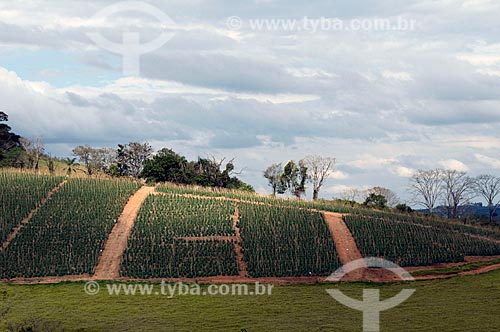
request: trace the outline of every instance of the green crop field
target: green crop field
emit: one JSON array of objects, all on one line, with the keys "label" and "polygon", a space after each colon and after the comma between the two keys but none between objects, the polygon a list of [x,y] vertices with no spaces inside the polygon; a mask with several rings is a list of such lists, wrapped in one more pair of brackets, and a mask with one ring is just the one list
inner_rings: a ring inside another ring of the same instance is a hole
[{"label": "green crop field", "polygon": [[12,231],[31,210],[38,206],[41,202],[54,187],[64,179],[61,177],[54,177],[42,175],[35,175],[26,173],[0,172],[0,243],[2,243]]},{"label": "green crop field", "polygon": [[137,183],[129,181],[121,181],[86,179],[70,179],[46,204],[21,231],[4,252],[0,253],[0,278],[54,276],[88,273],[93,273],[95,267],[108,235],[127,201],[137,188]]},{"label": "green crop field", "polygon": [[382,257],[403,266],[422,266],[443,263],[462,262],[466,256],[487,256],[500,255],[500,244],[489,240],[472,237],[465,233],[452,231],[419,224],[360,216],[345,216],[344,218],[353,235],[362,254],[366,257]]},{"label": "green crop field", "polygon": [[[438,263],[464,262],[465,256],[500,256],[500,232],[496,228],[465,225],[433,218],[363,209],[326,202],[310,202],[270,198],[236,191],[217,191],[164,184],[159,186],[138,206],[120,262],[120,277],[142,279],[181,278],[187,282],[195,282],[197,278],[208,277],[235,281],[244,271],[249,277],[282,278],[297,283],[297,277],[325,277],[342,266],[333,236],[321,211],[348,212],[343,218],[363,256],[383,257],[404,266],[425,266]],[[101,292],[93,297],[84,291],[85,282],[66,282],[50,285],[14,285],[4,281],[0,286],[0,331],[18,332],[103,331],[362,331],[362,314],[338,303],[326,293],[326,289],[339,288],[350,296],[360,299],[364,288],[380,288],[383,298],[392,297],[403,288],[413,288],[417,291],[406,303],[381,314],[382,331],[464,331],[499,331],[500,270],[477,276],[454,276],[449,279],[384,285],[355,283],[276,286],[270,296],[203,296],[123,295],[107,295],[106,288],[112,281],[100,282]],[[43,199],[64,178],[0,172],[2,212],[1,225],[4,239],[36,207],[40,208],[0,255],[0,278],[85,276],[92,275],[111,231],[130,198],[141,187],[137,182],[126,180],[71,178],[41,206]],[[421,276],[436,274],[450,275],[498,264],[498,258],[488,262],[475,262],[458,266],[446,265],[415,273]],[[127,285],[139,285],[130,281]]]},{"label": "green crop field", "polygon": [[341,265],[339,261],[333,241],[321,214],[316,212],[289,208],[285,208],[263,205],[239,204],[241,230],[243,246],[250,274],[255,277],[270,276],[294,276],[327,275],[333,272]]},{"label": "green crop field", "polygon": [[189,198],[174,196],[149,196],[142,206],[128,242],[128,247],[124,254],[122,262],[122,275],[126,276],[143,278],[156,277],[192,277],[226,275],[238,275],[233,242],[224,240],[200,240],[187,241],[182,237],[225,236],[234,235],[231,216],[234,212],[234,206],[231,202],[211,199]]}]

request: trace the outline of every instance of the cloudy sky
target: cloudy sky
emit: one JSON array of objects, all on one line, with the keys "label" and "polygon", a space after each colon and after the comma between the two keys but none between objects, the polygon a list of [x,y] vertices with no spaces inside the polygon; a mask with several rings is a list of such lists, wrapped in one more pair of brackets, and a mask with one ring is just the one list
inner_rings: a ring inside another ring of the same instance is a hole
[{"label": "cloudy sky", "polygon": [[[343,0],[334,1],[256,0],[251,1],[191,0],[145,1],[170,18],[164,21],[146,13],[128,10],[105,17],[95,16],[99,11],[118,2],[110,0],[1,0],[0,5],[0,109],[9,114],[11,127],[24,136],[42,135],[49,153],[68,157],[75,145],[111,146],[128,141],[149,141],[156,148],[169,147],[191,158],[209,153],[218,156],[236,157],[237,166],[245,169],[241,177],[262,192],[268,190],[261,171],[268,165],[313,154],[337,157],[338,170],[324,187],[323,196],[329,198],[348,187],[364,188],[379,185],[391,188],[404,197],[409,177],[415,169],[441,167],[468,171],[474,175],[484,172],[500,174],[500,2],[493,0]],[[122,43],[124,31],[140,33],[140,42],[145,43],[167,33],[168,41],[158,49],[141,56],[139,76],[123,72],[122,55],[109,52],[90,39],[90,32],[116,43]],[[412,29],[370,29],[369,24],[378,20],[416,23]],[[342,28],[303,26],[304,17],[313,22],[343,22]],[[256,27],[258,20],[274,20],[278,26]],[[353,21],[366,22],[368,28],[352,29]],[[292,28],[278,24],[292,20],[299,22]]]}]

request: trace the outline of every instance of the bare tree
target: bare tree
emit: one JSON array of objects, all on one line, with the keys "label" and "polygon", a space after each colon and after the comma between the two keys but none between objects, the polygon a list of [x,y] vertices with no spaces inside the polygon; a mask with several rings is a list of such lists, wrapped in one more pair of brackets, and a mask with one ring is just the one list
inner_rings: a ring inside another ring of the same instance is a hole
[{"label": "bare tree", "polygon": [[357,202],[360,198],[361,196],[363,191],[359,189],[355,188],[347,188],[340,194],[340,198],[344,200]]},{"label": "bare tree", "polygon": [[114,149],[108,148],[94,148],[90,146],[86,145],[87,146],[78,146],[73,149],[73,155],[77,157],[81,163],[85,166],[85,171],[88,176],[99,174],[98,172],[107,172],[110,166],[115,162],[116,158],[116,153]]},{"label": "bare tree", "polygon": [[43,155],[45,148],[43,143],[41,137],[37,137],[32,139],[21,138],[20,141],[21,144],[26,153],[28,160],[28,166],[38,172],[40,159]]},{"label": "bare tree", "polygon": [[430,214],[432,214],[435,206],[442,193],[442,169],[437,169],[435,170],[418,170],[412,177],[410,181],[410,191],[413,196],[414,203],[421,205],[428,209]]},{"label": "bare tree", "polygon": [[467,173],[454,170],[443,170],[441,172],[444,200],[448,210],[448,218],[458,218],[458,209],[461,204],[468,203],[475,196],[474,191],[474,179],[468,176]]},{"label": "bare tree", "polygon": [[132,142],[128,144],[126,153],[126,157],[128,166],[128,170],[131,176],[138,178],[143,168],[144,162],[152,156],[153,150],[149,143],[142,143]]},{"label": "bare tree", "polygon": [[368,189],[368,195],[373,194],[382,196],[386,199],[387,205],[387,206],[393,208],[397,206],[400,202],[399,198],[395,192],[387,188],[379,187],[373,187],[375,188]]},{"label": "bare tree", "polygon": [[313,200],[316,200],[318,198],[319,192],[324,182],[335,170],[336,158],[324,157],[317,155],[311,155],[304,158],[303,162],[308,171],[308,176],[309,180],[313,185]]},{"label": "bare tree", "polygon": [[281,176],[283,172],[283,167],[281,163],[277,163],[269,166],[263,173],[263,175],[268,181],[269,186],[272,188],[273,192],[273,196],[276,196],[277,193],[283,193],[281,182]]},{"label": "bare tree", "polygon": [[89,177],[93,175],[97,170],[97,166],[94,159],[95,151],[95,149],[90,146],[86,145],[84,146],[78,146],[74,148],[72,152],[74,156],[76,156],[79,160],[85,167],[86,169],[86,173]]},{"label": "bare tree", "polygon": [[492,175],[480,175],[475,179],[474,184],[476,193],[481,196],[485,199],[489,209],[489,218],[490,224],[493,220],[493,216],[500,205],[500,178]]}]

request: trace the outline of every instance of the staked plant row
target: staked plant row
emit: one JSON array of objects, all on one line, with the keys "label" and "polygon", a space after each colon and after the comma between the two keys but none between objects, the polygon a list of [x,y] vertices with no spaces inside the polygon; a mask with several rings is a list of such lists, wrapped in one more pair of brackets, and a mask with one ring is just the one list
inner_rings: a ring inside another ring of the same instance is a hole
[{"label": "staked plant row", "polygon": [[395,262],[401,266],[422,266],[443,263],[463,262],[466,256],[487,256],[500,255],[500,244],[486,239],[478,238],[462,233],[433,227],[426,225],[366,216],[352,215],[354,216],[344,216],[344,220],[352,233],[363,256],[368,257],[382,257],[388,260]]},{"label": "staked plant row", "polygon": [[208,236],[233,236],[232,219],[235,210],[234,203],[222,200],[175,196],[150,195],[146,200],[141,208],[128,241],[128,246],[122,259],[121,276],[144,278],[156,278],[199,277],[229,275],[238,275],[238,269],[233,240],[204,239]]},{"label": "staked plant row", "polygon": [[239,203],[239,225],[241,232],[245,261],[247,262],[250,275],[257,277],[271,276],[280,277],[315,276],[329,275],[341,266],[332,238],[321,213],[301,209]]},{"label": "staked plant row", "polygon": [[17,172],[0,172],[0,244],[3,243],[12,232],[30,212],[39,206],[44,198],[46,198],[49,192],[62,182],[63,178],[44,175],[39,175]]},{"label": "staked plant row", "polygon": [[81,274],[93,274],[101,252],[110,232],[129,198],[138,188],[137,183],[132,181],[122,181],[98,179],[76,179],[71,179],[56,192],[43,208],[39,210],[0,256],[0,278],[57,276]]}]

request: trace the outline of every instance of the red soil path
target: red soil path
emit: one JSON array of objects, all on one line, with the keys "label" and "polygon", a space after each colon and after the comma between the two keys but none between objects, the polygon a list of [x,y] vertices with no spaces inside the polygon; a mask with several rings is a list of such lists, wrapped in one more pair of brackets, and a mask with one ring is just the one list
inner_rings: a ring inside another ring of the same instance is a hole
[{"label": "red soil path", "polygon": [[342,218],[343,216],[342,214],[327,212],[323,212],[324,218],[329,230],[332,235],[333,240],[335,244],[337,252],[341,261],[344,265],[356,260],[363,258],[352,235],[350,231],[345,223]]},{"label": "red soil path", "polygon": [[0,248],[0,252],[4,251],[8,246],[15,238],[19,233],[24,226],[29,223],[32,218],[47,202],[61,187],[67,183],[67,180],[64,180],[49,192],[45,198],[40,202],[38,206],[29,213],[27,217],[23,219],[19,225],[15,227],[11,234],[7,238]]},{"label": "red soil path", "polygon": [[233,220],[233,228],[235,232],[237,240],[234,243],[237,261],[239,269],[239,277],[244,278],[248,278],[247,264],[244,260],[243,250],[242,245],[242,240],[240,230],[238,226],[239,218],[239,213],[238,204],[235,207],[235,214],[232,216]]},{"label": "red soil path", "polygon": [[101,280],[112,280],[120,277],[120,272],[121,258],[127,246],[128,239],[141,206],[150,193],[154,192],[154,187],[145,187],[147,186],[141,188],[130,198],[116,224],[112,230],[108,238],[94,273],[94,279]]}]

